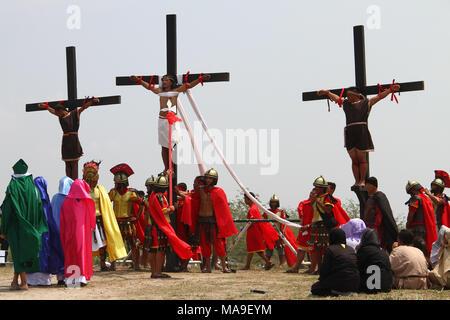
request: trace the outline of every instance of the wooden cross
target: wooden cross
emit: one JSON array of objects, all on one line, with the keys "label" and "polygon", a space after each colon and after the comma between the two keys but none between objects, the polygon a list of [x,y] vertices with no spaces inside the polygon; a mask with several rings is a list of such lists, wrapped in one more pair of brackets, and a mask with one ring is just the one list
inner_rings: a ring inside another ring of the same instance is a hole
[{"label": "wooden cross", "polygon": [[[378,85],[367,86],[366,81],[365,52],[364,30],[364,26],[360,25],[353,27],[354,45],[355,69],[355,80],[356,78],[355,86],[358,87],[363,95],[375,95],[379,93],[379,89]],[[360,202],[360,216],[363,220],[363,216],[365,204],[368,198],[368,194],[365,187],[358,186],[354,186],[350,189],[355,192]],[[424,81],[416,81],[414,82],[397,83],[400,85],[400,92],[424,90]],[[302,92],[302,101],[309,101],[327,99],[327,96],[319,96],[315,90],[311,92]],[[339,96],[341,93],[342,88],[340,89],[332,89],[331,92]],[[382,84],[382,88],[390,88],[391,83],[387,84]],[[370,176],[368,167],[366,178]],[[369,164],[369,155],[367,151],[367,161]]]},{"label": "wooden cross", "polygon": [[[75,47],[66,47],[67,80],[68,96],[68,100],[56,101],[51,101],[47,103],[52,108],[59,104],[63,105],[67,109],[71,111],[79,107],[82,107],[86,99],[77,99],[77,87],[76,64],[76,60]],[[121,104],[121,96],[107,96],[105,97],[95,97],[99,99],[99,103],[94,105],[102,105]],[[37,103],[26,104],[26,112],[41,111],[47,110],[39,107],[39,104],[44,104],[47,102],[41,102]]]},{"label": "wooden cross", "polygon": [[[175,76],[181,84],[196,80],[201,74],[187,74],[189,75],[183,74],[181,76],[177,75],[177,45],[176,22],[176,14],[166,15],[166,39],[167,61],[167,74]],[[207,80],[203,80],[203,82],[218,82],[229,81],[229,73],[221,72],[223,73],[203,73],[211,76],[211,78]],[[116,86],[122,86],[137,85],[137,83],[131,80],[129,76],[120,76],[116,78]],[[149,83],[153,81],[154,84],[158,84],[162,76],[154,74],[155,75],[143,75],[142,80]],[[177,268],[173,265],[178,263],[168,255],[166,268],[173,270]],[[177,174],[178,172],[176,163],[174,163],[173,172],[173,185],[177,185]],[[177,212],[175,211],[171,217],[171,223],[176,231],[176,216]],[[176,199],[175,190],[172,195],[173,199]],[[176,154],[176,145],[174,151]],[[139,78],[142,76],[136,76]]]}]

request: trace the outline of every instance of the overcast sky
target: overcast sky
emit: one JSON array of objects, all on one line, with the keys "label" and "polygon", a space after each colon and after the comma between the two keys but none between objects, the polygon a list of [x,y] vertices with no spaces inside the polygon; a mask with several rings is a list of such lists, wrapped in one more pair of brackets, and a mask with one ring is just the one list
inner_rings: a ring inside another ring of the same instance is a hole
[{"label": "overcast sky", "polygon": [[[370,171],[379,181],[379,188],[387,194],[396,215],[405,216],[407,212],[405,186],[409,179],[417,180],[428,188],[436,169],[449,171],[450,149],[448,145],[450,110],[448,103],[450,60],[450,45],[448,39],[450,4],[449,0],[419,1],[338,1],[205,1],[127,1],[3,0],[0,12],[0,35],[3,45],[0,54],[0,150],[0,193],[4,194],[14,163],[21,157],[27,162],[34,177],[43,176],[48,181],[50,197],[57,192],[58,182],[65,172],[60,150],[62,134],[57,118],[47,112],[25,113],[25,103],[67,99],[65,55],[65,46],[76,46],[78,79],[78,97],[121,95],[123,104],[90,108],[82,114],[79,137],[85,154],[80,161],[80,176],[83,163],[92,159],[102,160],[99,183],[110,189],[113,185],[113,176],[108,169],[121,162],[127,162],[136,173],[129,178],[130,186],[143,190],[146,178],[163,170],[157,136],[158,97],[141,87],[116,87],[114,77],[135,74],[164,74],[166,70],[165,25],[166,14],[177,14],[178,58],[178,73],[230,72],[230,82],[210,83],[194,88],[192,92],[209,126],[218,136],[220,144],[230,148],[226,155],[239,178],[266,203],[273,193],[279,196],[283,207],[296,208],[299,202],[307,198],[314,179],[320,175],[337,183],[336,197],[358,201],[350,188],[354,181],[351,170],[351,162],[344,147],[343,130],[345,123],[344,112],[334,104],[328,113],[326,101],[301,102],[301,92],[354,86],[353,25],[365,25],[367,84],[425,80],[425,91],[401,93],[398,106],[388,98],[377,104],[370,115],[369,125],[376,151],[370,154]],[[223,187],[230,200],[241,193],[222,163],[214,163],[214,155],[206,137],[199,136],[207,165],[219,171],[219,186]],[[178,179],[191,185],[198,172],[196,164],[181,164]],[[255,136],[257,142],[234,146],[226,136],[240,131]],[[193,127],[200,131],[186,97],[181,95],[181,100]],[[243,161],[236,156],[239,152],[247,157]]]}]

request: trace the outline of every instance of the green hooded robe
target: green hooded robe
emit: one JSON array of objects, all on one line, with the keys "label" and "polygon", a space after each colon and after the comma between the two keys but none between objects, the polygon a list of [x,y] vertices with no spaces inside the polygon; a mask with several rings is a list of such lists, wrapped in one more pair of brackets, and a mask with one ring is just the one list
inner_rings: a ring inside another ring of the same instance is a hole
[{"label": "green hooded robe", "polygon": [[2,218],[0,230],[0,234],[5,234],[9,243],[14,264],[14,273],[29,272],[40,272],[39,253],[41,246],[41,237],[42,233],[48,231],[48,228],[42,203],[35,187],[32,175],[27,173],[28,166],[21,158],[14,166],[14,174],[6,190],[6,196],[2,205]]}]

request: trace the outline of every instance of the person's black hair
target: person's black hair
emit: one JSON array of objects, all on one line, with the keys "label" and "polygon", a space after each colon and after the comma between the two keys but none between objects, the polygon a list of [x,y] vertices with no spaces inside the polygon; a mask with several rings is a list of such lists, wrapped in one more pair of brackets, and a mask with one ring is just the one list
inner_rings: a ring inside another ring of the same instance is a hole
[{"label": "person's black hair", "polygon": [[356,93],[361,94],[361,90],[357,87],[355,86],[351,86],[353,87],[349,87],[344,90],[344,96],[347,97],[348,97],[348,91],[351,91]]},{"label": "person's black hair", "polygon": [[182,183],[184,182],[180,183],[177,185],[180,190],[185,191],[187,190],[187,186],[186,183]]},{"label": "person's black hair", "polygon": [[167,74],[165,75],[161,78],[162,81],[162,78],[166,77],[170,79],[172,83],[172,86],[168,89],[174,89],[180,86],[178,85],[176,76],[169,74]]},{"label": "person's black hair", "polygon": [[414,239],[414,235],[413,234],[410,230],[404,229],[400,231],[398,235],[398,239],[404,244],[406,245],[410,245],[413,244]]},{"label": "person's black hair", "polygon": [[423,187],[421,184],[417,184],[413,186],[410,190],[410,192],[415,191],[419,191],[424,188]]},{"label": "person's black hair", "polygon": [[340,228],[336,228],[331,230],[329,236],[329,241],[330,245],[337,244],[346,244],[346,236],[345,232],[341,229]]},{"label": "person's black hair", "polygon": [[136,192],[139,197],[142,198],[145,196],[145,192],[140,190]]},{"label": "person's black hair", "polygon": [[197,176],[194,180],[194,181],[197,180],[202,183],[205,184],[206,184],[206,180],[205,176]]},{"label": "person's black hair", "polygon": [[[255,198],[256,198],[255,194],[252,192],[248,192]],[[250,199],[245,193],[244,195],[245,197],[249,199]]]},{"label": "person's black hair", "polygon": [[331,189],[334,190],[336,189],[336,183],[328,181],[328,184]]},{"label": "person's black hair", "polygon": [[366,185],[368,183],[378,188],[378,182],[376,177],[369,177],[366,179],[365,180]]}]

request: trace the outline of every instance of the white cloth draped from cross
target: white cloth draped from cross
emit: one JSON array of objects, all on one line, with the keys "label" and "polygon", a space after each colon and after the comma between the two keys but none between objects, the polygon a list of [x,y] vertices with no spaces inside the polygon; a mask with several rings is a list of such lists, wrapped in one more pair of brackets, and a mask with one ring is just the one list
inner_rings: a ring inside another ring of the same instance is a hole
[{"label": "white cloth draped from cross", "polygon": [[[223,163],[233,178],[241,189],[251,201],[257,205],[259,209],[264,212],[275,220],[285,225],[296,228],[301,228],[301,226],[299,225],[284,219],[266,209],[261,203],[248,192],[235,173],[229,165],[226,160],[222,152],[218,147],[208,128],[204,119],[190,91],[191,90],[186,90],[187,97],[198,119],[202,125],[203,129],[220,157]],[[181,104],[179,104],[180,113],[184,123],[188,132],[199,164],[199,168],[204,165],[203,161],[196,147],[192,131],[188,122]],[[201,175],[205,172],[200,169]]]}]

